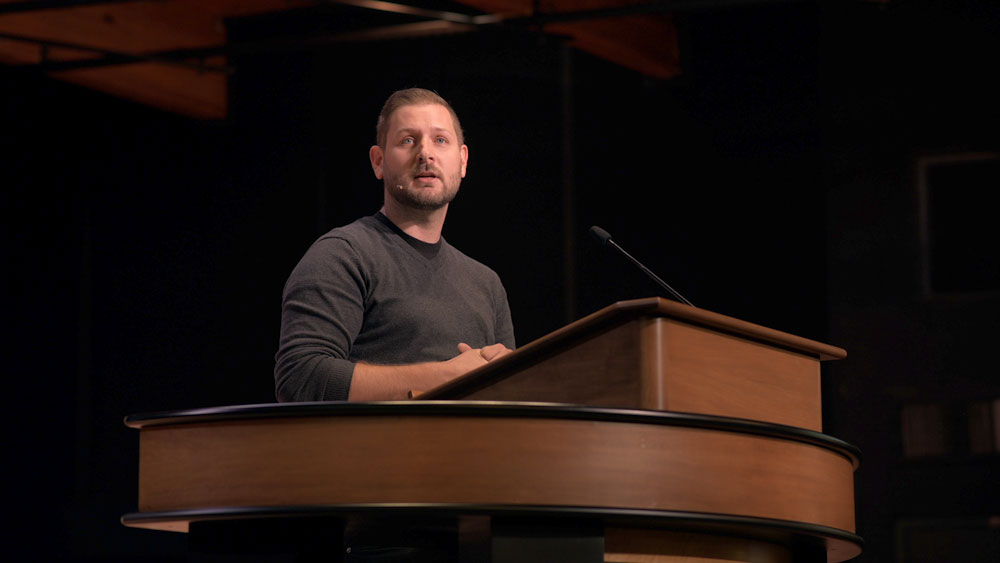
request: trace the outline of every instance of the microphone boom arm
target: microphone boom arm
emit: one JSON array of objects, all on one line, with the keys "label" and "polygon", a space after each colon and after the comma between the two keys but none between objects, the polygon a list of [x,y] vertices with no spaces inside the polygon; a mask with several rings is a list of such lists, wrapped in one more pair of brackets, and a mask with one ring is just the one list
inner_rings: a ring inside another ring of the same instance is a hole
[{"label": "microphone boom arm", "polygon": [[620,246],[612,240],[611,236],[604,230],[596,226],[592,226],[590,230],[591,234],[599,241],[605,244],[612,246],[624,256],[677,300],[692,307],[695,306],[671,287],[654,273],[632,256]]},{"label": "microphone boom arm", "polygon": [[607,243],[613,246],[641,270],[663,288],[679,301],[693,307],[693,304],[676,291],[660,278],[632,256],[611,239]]}]

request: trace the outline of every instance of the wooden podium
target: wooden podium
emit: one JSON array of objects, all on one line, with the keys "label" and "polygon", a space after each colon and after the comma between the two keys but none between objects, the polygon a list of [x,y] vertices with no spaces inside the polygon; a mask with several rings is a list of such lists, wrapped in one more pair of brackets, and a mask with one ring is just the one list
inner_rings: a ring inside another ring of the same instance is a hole
[{"label": "wooden podium", "polygon": [[653,298],[617,303],[554,332],[466,376],[405,402],[247,405],[128,416],[125,424],[140,430],[139,511],[122,517],[124,525],[191,532],[191,546],[207,561],[212,553],[254,554],[255,560],[531,562],[844,561],[861,554],[862,539],[854,533],[853,473],[859,461],[855,447],[821,433],[820,361],[845,357],[843,350],[674,302]]},{"label": "wooden podium", "polygon": [[845,358],[845,350],[661,298],[650,298],[616,303],[525,346],[517,352],[453,382],[419,396],[425,399],[447,399],[517,401],[546,401],[573,404],[696,413],[749,419],[821,431],[820,361]]}]

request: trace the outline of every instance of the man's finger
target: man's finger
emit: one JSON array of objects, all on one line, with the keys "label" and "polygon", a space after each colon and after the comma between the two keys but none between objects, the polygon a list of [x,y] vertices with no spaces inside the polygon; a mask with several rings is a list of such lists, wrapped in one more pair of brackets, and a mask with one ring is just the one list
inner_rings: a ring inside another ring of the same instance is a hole
[{"label": "man's finger", "polygon": [[511,352],[511,350],[501,343],[499,343],[481,348],[481,356],[488,361],[491,361],[499,357]]}]

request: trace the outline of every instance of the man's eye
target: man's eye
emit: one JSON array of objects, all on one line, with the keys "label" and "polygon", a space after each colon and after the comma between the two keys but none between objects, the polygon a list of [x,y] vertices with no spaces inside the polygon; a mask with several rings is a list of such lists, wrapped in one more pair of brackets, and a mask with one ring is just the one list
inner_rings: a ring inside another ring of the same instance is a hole
[{"label": "man's eye", "polygon": [[444,137],[440,137],[436,138],[436,140],[439,144],[443,144],[447,143],[447,139]]},{"label": "man's eye", "polygon": [[412,144],[414,141],[414,139],[410,137],[406,137],[408,138],[404,138],[401,142],[401,144]]}]

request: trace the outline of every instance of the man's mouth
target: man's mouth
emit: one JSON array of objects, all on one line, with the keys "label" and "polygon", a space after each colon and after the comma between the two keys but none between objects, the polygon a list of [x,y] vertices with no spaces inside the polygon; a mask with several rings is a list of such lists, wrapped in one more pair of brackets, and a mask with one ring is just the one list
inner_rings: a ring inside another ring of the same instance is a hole
[{"label": "man's mouth", "polygon": [[418,172],[415,176],[416,179],[425,181],[438,178],[436,174],[432,172]]}]

